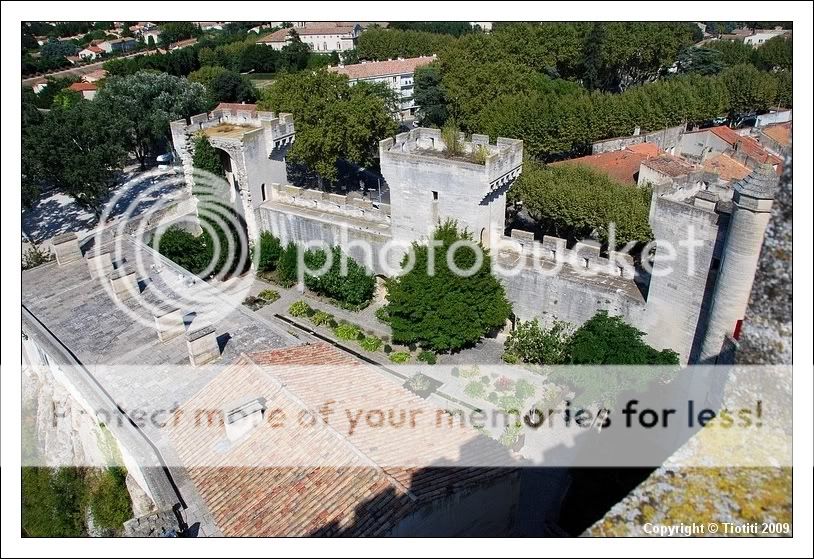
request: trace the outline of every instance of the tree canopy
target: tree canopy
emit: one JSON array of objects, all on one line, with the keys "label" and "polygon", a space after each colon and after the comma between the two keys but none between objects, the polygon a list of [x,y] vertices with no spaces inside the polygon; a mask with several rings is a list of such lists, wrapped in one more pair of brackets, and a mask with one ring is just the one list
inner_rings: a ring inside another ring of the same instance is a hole
[{"label": "tree canopy", "polygon": [[334,181],[338,176],[336,165],[339,158],[361,165],[371,165],[377,153],[379,140],[394,134],[397,128],[389,107],[391,99],[384,96],[381,88],[349,85],[345,76],[324,71],[284,74],[264,91],[262,98],[258,105],[258,109],[293,113],[297,128],[297,140],[288,153],[287,158],[294,163],[304,164],[324,179]]},{"label": "tree canopy", "polygon": [[604,243],[608,241],[610,222],[615,224],[616,243],[621,246],[629,241],[647,241],[653,236],[648,221],[651,193],[649,188],[618,183],[606,174],[584,166],[572,165],[543,166],[532,161],[525,161],[523,172],[509,192],[510,201],[521,204],[531,217],[537,221],[545,232],[561,237],[581,240],[596,232]]},{"label": "tree canopy", "polygon": [[122,166],[127,153],[127,139],[122,131],[126,129],[126,123],[118,113],[89,101],[82,101],[65,105],[56,104],[38,123],[24,127],[22,137],[22,185],[24,199],[32,204],[41,185],[46,184],[51,185],[61,192],[72,197],[80,206],[99,215],[112,186],[118,169]]},{"label": "tree canopy", "polygon": [[169,139],[169,122],[182,118],[186,118],[205,111],[210,103],[203,85],[191,82],[184,78],[153,72],[140,72],[131,76],[112,76],[107,79],[104,87],[99,92],[94,100],[94,104],[120,116],[125,124],[119,132],[126,138],[142,166],[155,145]]},{"label": "tree canopy", "polygon": [[409,272],[388,281],[388,310],[394,341],[401,343],[414,343],[438,351],[455,351],[474,344],[490,331],[503,327],[511,312],[511,308],[502,285],[491,273],[491,258],[487,250],[482,248],[484,256],[480,266],[476,268],[476,254],[471,245],[463,245],[455,252],[453,261],[459,269],[473,271],[471,275],[465,277],[452,271],[447,261],[447,250],[458,240],[473,241],[468,231],[460,231],[454,222],[447,221],[434,231],[433,239],[440,242],[433,255],[434,274],[429,274],[428,263],[430,256],[428,246],[414,243],[410,249],[415,256],[415,266]]}]

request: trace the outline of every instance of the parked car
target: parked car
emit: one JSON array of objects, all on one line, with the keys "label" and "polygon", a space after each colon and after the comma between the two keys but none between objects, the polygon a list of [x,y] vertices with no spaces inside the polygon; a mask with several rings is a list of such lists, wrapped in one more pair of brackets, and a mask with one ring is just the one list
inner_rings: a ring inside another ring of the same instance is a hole
[{"label": "parked car", "polygon": [[156,156],[156,162],[158,166],[158,169],[162,170],[166,170],[170,169],[174,159],[173,153],[169,152]]}]

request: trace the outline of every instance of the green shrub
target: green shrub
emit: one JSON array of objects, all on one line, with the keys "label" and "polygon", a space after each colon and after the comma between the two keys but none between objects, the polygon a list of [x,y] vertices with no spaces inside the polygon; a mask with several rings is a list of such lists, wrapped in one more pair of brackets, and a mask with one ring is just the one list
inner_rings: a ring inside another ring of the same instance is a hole
[{"label": "green shrub", "polygon": [[508,352],[504,352],[502,355],[502,360],[507,363],[510,364],[516,364],[519,360],[516,354]]},{"label": "green shrub", "polygon": [[490,377],[487,375],[485,375],[481,377],[481,382],[486,385],[489,385],[491,381]]},{"label": "green shrub", "polygon": [[361,342],[362,341],[366,338],[366,333],[360,330],[357,335],[356,337],[357,341]]},{"label": "green shrub", "polygon": [[265,231],[260,234],[260,250],[258,266],[258,271],[270,271],[275,269],[283,250],[280,240],[274,236],[271,232]]},{"label": "green shrub", "polygon": [[83,470],[75,467],[66,467],[57,469],[41,467],[22,467],[22,526],[29,537],[77,537],[86,535],[85,530],[84,507],[87,489]]},{"label": "green shrub", "polygon": [[376,310],[375,313],[376,318],[381,321],[388,324],[390,323],[390,318],[389,311],[387,305],[384,305]]},{"label": "green shrub", "polygon": [[337,328],[339,323],[333,318],[332,318],[328,320],[327,325],[331,330],[333,330]]},{"label": "green shrub", "polygon": [[502,410],[506,412],[518,412],[522,414],[523,402],[518,399],[512,395],[507,396],[500,396],[497,403],[498,407]]},{"label": "green shrub", "polygon": [[[336,246],[330,249],[331,259],[331,267],[319,276],[306,274],[304,278],[305,285],[311,290],[336,300],[341,303],[351,306],[362,306],[368,304],[372,297],[375,286],[374,276],[353,259],[343,254],[340,248]],[[304,255],[304,261],[307,267],[312,270],[320,269],[329,259],[329,253],[321,248],[307,251]],[[347,271],[343,274],[342,265],[343,258],[347,263]]]},{"label": "green shrub", "polygon": [[360,343],[361,347],[367,351],[375,352],[380,348],[382,344],[382,340],[375,336],[366,336]]},{"label": "green shrub", "polygon": [[488,401],[493,404],[497,405],[499,398],[498,394],[496,392],[492,391],[493,392],[490,392],[487,398]]},{"label": "green shrub", "polygon": [[25,270],[33,268],[49,261],[51,257],[50,253],[46,250],[42,249],[35,244],[32,244],[22,256],[22,269]]},{"label": "green shrub", "polygon": [[399,364],[407,363],[410,359],[411,355],[407,352],[402,351],[390,353],[389,358],[392,362]]},{"label": "green shrub", "polygon": [[309,318],[313,317],[316,313],[317,311],[311,307],[310,306],[306,309],[305,314],[308,318]]},{"label": "green shrub", "polygon": [[[567,323],[557,321],[548,329],[542,327],[536,319],[529,321],[520,321],[509,335],[505,343],[504,361],[513,363],[519,360],[527,363],[556,365],[564,362],[567,357],[567,348],[571,334],[571,330]],[[506,359],[507,354],[513,356],[514,362]]]},{"label": "green shrub", "polygon": [[328,325],[331,320],[333,320],[333,315],[323,311],[318,311],[311,316],[310,319],[313,324],[317,326]]},{"label": "green shrub", "polygon": [[258,297],[270,303],[276,301],[280,298],[280,294],[276,290],[270,289],[265,289],[258,294]]},{"label": "green shrub", "polygon": [[119,467],[112,467],[105,470],[90,496],[90,505],[95,524],[108,530],[120,531],[124,522],[130,519],[133,515],[129,494],[125,483],[126,471]]},{"label": "green shrub", "polygon": [[203,234],[196,236],[178,226],[171,226],[159,236],[153,237],[151,245],[162,255],[194,274],[198,275],[209,266],[210,256],[206,241],[208,236]]},{"label": "green shrub", "polygon": [[298,262],[298,251],[297,246],[293,243],[289,243],[282,252],[277,262],[277,277],[282,286],[290,287],[295,284],[298,278],[297,270]]},{"label": "green shrub", "polygon": [[335,335],[340,339],[346,341],[356,340],[359,333],[361,332],[359,327],[357,325],[349,323],[340,323],[334,330]]},{"label": "green shrub", "polygon": [[385,344],[383,349],[384,353],[389,354],[393,351],[392,347],[390,345],[386,344]]},{"label": "green shrub", "polygon": [[467,384],[464,389],[465,394],[471,397],[476,398],[483,398],[485,392],[485,388],[482,383],[473,381]]},{"label": "green shrub", "polygon": [[525,401],[529,398],[533,397],[536,391],[534,386],[529,382],[524,379],[519,379],[515,385],[515,397],[521,401]]},{"label": "green shrub", "polygon": [[423,350],[425,351],[420,352],[417,358],[420,361],[425,362],[430,365],[434,365],[437,361],[437,357],[434,352],[427,350]]},{"label": "green shrub", "polygon": [[247,307],[254,311],[258,310],[267,304],[267,301],[258,297],[251,296],[247,296],[244,300],[242,304]]},{"label": "green shrub", "polygon": [[304,300],[299,300],[293,303],[292,303],[288,310],[289,314],[294,317],[300,317],[306,315],[311,308]]},{"label": "green shrub", "polygon": [[407,382],[408,387],[414,391],[419,392],[423,392],[428,390],[431,386],[431,382],[429,378],[422,374],[418,373],[410,378]]},{"label": "green shrub", "polygon": [[518,421],[511,421],[504,429],[504,431],[499,440],[502,445],[508,448],[510,448],[517,443],[522,433],[522,424]]}]

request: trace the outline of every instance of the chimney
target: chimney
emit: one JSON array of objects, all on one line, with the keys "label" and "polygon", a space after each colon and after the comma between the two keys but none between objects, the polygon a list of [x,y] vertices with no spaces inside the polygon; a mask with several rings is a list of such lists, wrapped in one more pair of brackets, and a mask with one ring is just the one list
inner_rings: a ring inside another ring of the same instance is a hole
[{"label": "chimney", "polygon": [[266,407],[264,398],[256,398],[226,412],[225,421],[225,427],[227,438],[232,442],[239,440],[248,433],[255,427],[262,424]]},{"label": "chimney", "polygon": [[82,258],[82,254],[80,249],[77,235],[73,232],[69,232],[53,237],[51,241],[52,251],[55,255],[59,266],[78,260]]},{"label": "chimney", "polygon": [[87,254],[86,259],[91,277],[94,278],[107,277],[113,270],[113,263],[111,253],[109,249],[90,252]]},{"label": "chimney", "polygon": [[137,280],[135,271],[127,268],[120,268],[113,271],[110,275],[111,286],[115,294],[120,301],[139,295],[140,291]]},{"label": "chimney", "polygon": [[185,332],[184,314],[180,309],[172,307],[166,307],[157,311],[154,315],[154,319],[157,333],[160,340],[165,342]]},{"label": "chimney", "polygon": [[209,324],[205,324],[195,329],[190,329],[187,333],[187,345],[190,362],[193,367],[201,366],[219,357],[220,352],[215,334],[215,327]]}]

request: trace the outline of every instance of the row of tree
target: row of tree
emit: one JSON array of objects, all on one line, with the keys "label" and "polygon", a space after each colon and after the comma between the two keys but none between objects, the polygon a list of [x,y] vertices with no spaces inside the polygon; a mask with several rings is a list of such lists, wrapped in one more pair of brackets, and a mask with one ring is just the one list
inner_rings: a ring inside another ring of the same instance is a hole
[{"label": "row of tree", "polygon": [[80,95],[64,90],[55,93],[50,110],[42,113],[37,106],[37,98],[30,90],[24,91],[22,102],[22,191],[24,204],[30,206],[36,202],[42,187],[50,187],[74,198],[79,205],[98,215],[130,152],[144,165],[148,157],[165,149],[170,137],[169,122],[203,112],[210,106],[211,101],[203,85],[163,73],[142,72],[131,76],[114,76],[109,78],[92,101],[82,99]]}]

